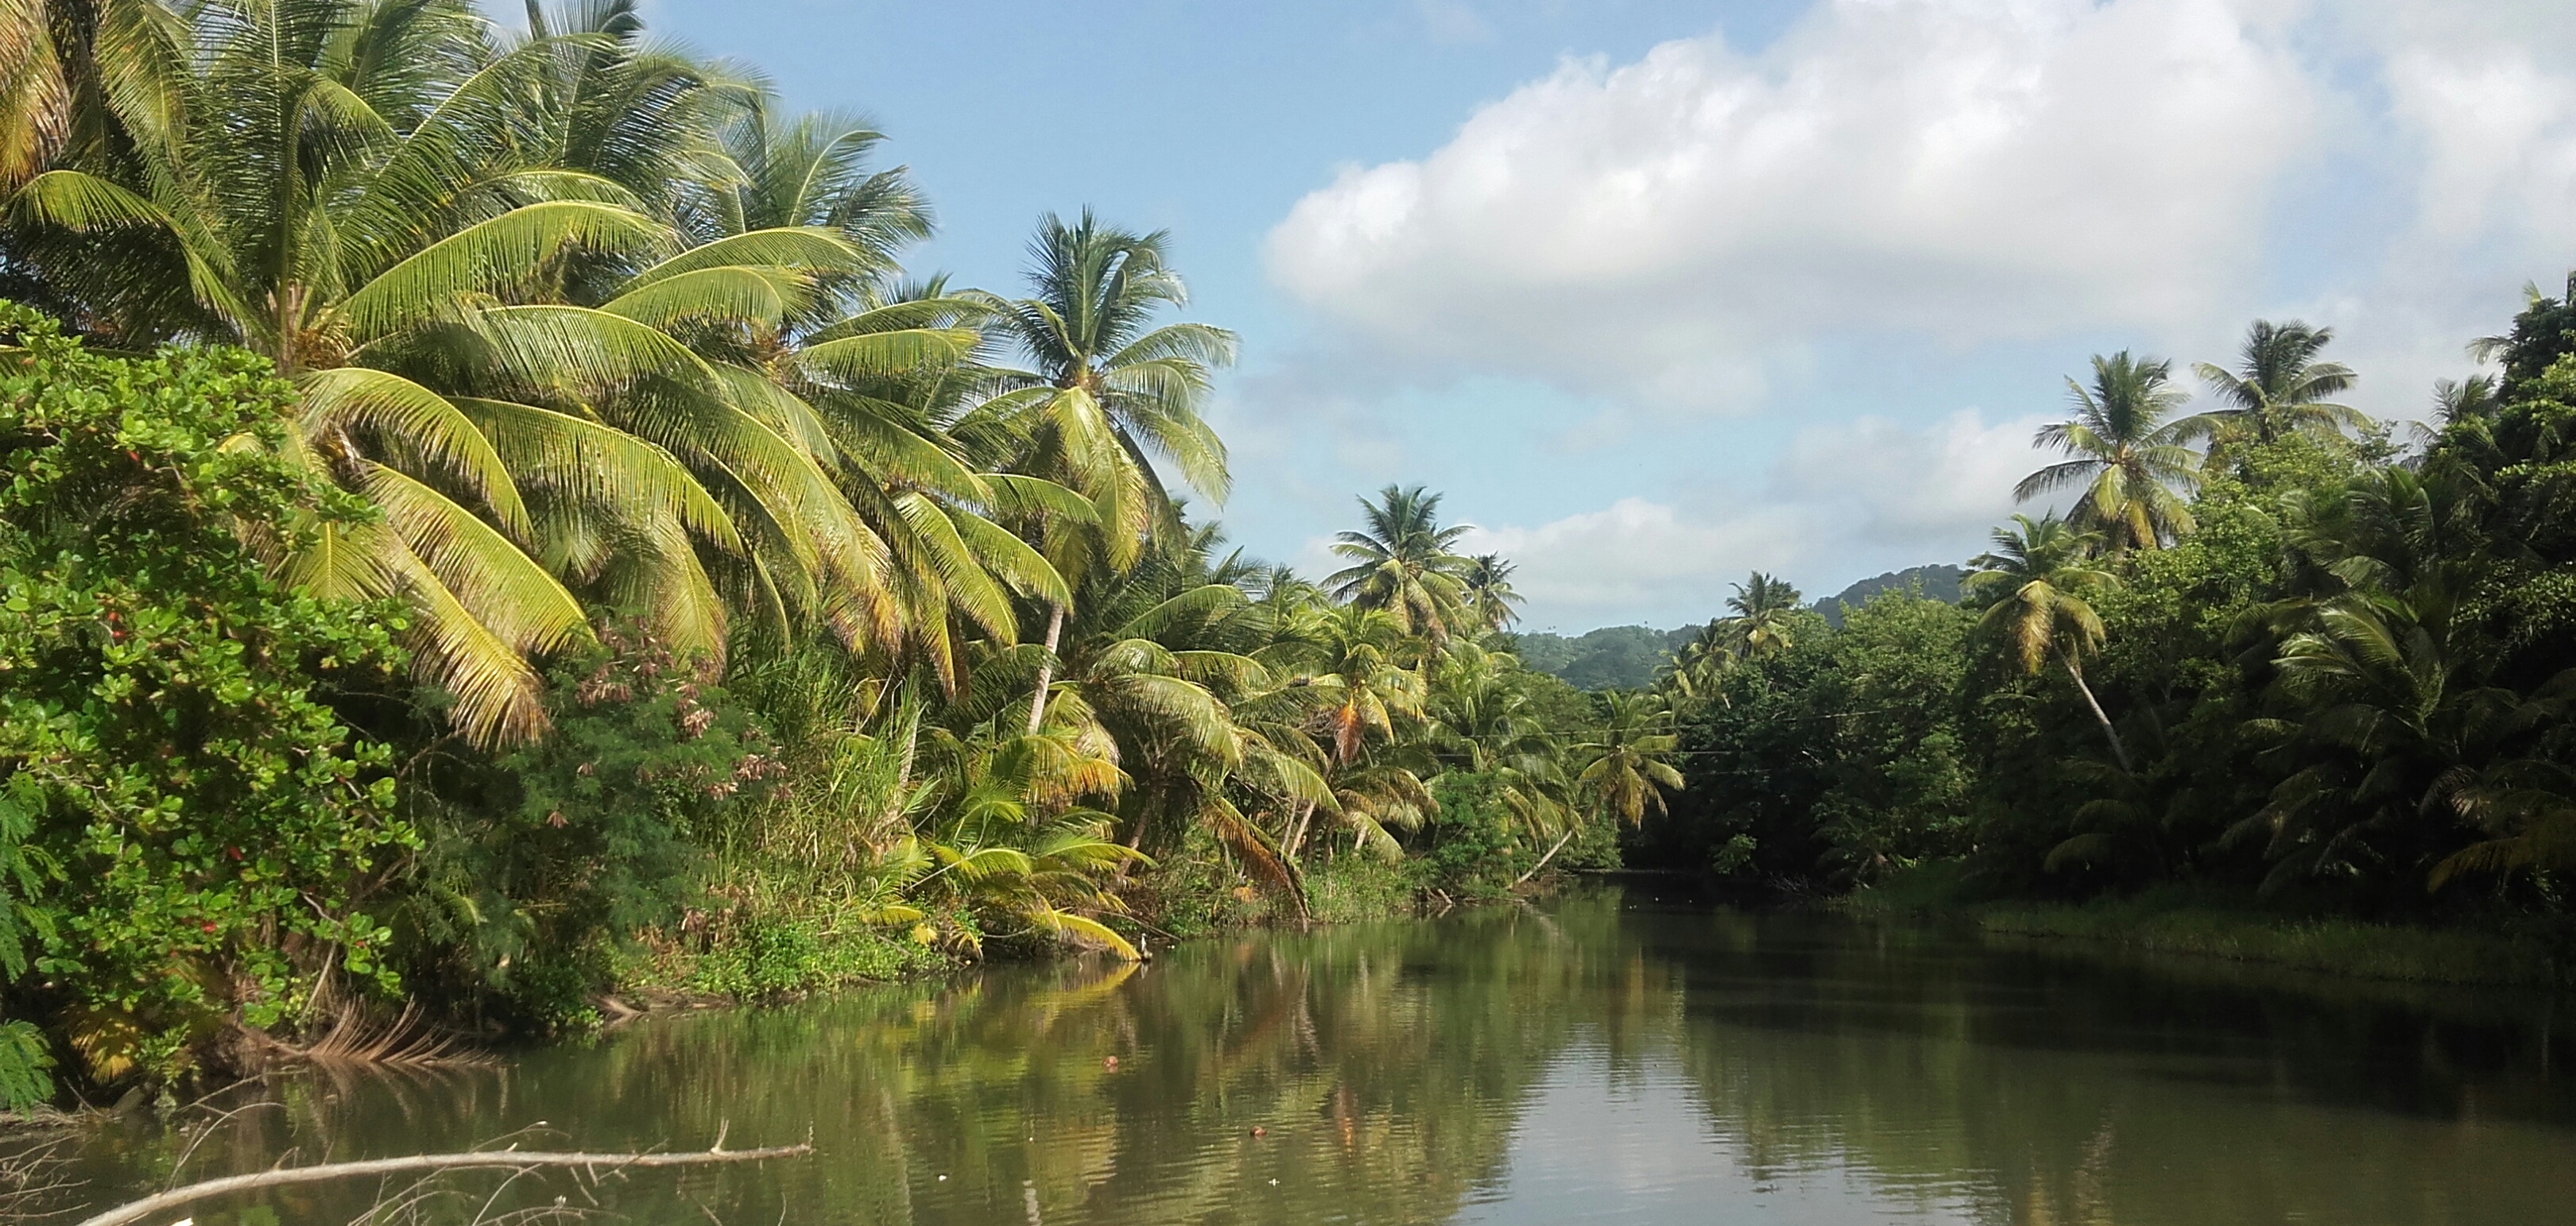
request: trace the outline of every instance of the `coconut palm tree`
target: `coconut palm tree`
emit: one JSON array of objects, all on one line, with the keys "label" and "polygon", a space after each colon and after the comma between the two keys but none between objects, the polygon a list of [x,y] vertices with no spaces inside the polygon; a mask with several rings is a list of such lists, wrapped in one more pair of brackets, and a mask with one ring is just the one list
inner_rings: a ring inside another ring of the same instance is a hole
[{"label": "coconut palm tree", "polygon": [[[1137,233],[1104,224],[1087,209],[1070,225],[1052,213],[1042,218],[1030,248],[1030,298],[987,301],[995,333],[1033,363],[1030,368],[989,371],[992,394],[959,423],[961,433],[981,434],[1008,455],[1007,469],[1052,480],[1079,492],[1097,508],[1090,524],[1069,524],[1057,515],[1037,514],[1027,526],[1060,572],[1077,579],[1095,559],[1121,571],[1135,563],[1149,538],[1178,531],[1177,506],[1151,461],[1165,459],[1199,492],[1220,502],[1230,487],[1224,446],[1200,414],[1215,369],[1232,363],[1238,342],[1226,330],[1190,322],[1151,326],[1159,309],[1187,305],[1186,285],[1169,265],[1167,232]],[[1050,602],[1044,640],[1050,656],[1057,648],[1067,612],[1063,604]],[[1053,665],[1043,661],[1029,718],[1036,724]]]},{"label": "coconut palm tree", "polygon": [[1484,633],[1501,632],[1520,619],[1517,606],[1526,603],[1526,598],[1517,592],[1510,577],[1518,570],[1516,564],[1498,554],[1487,553],[1469,556],[1461,572],[1461,609],[1469,625]]},{"label": "coconut palm tree", "polygon": [[1755,570],[1744,584],[1732,585],[1735,593],[1726,603],[1736,616],[1727,620],[1726,629],[1739,655],[1749,658],[1766,656],[1789,649],[1794,643],[1794,617],[1800,608],[1801,592],[1785,581]]},{"label": "coconut palm tree", "polygon": [[2348,427],[2366,428],[2370,420],[2355,410],[2329,400],[2354,385],[2357,375],[2343,363],[2318,360],[2318,355],[2333,338],[2332,329],[2312,327],[2300,321],[2277,323],[2257,320],[2249,328],[2236,371],[2208,363],[2197,364],[2194,370],[2226,407],[2203,414],[2218,447],[2242,438],[2267,443],[2294,432],[2333,435]]},{"label": "coconut palm tree", "polygon": [[152,0],[20,0],[0,8],[0,192],[10,191],[66,156],[92,163],[115,156],[127,143],[166,141],[176,120],[185,65],[179,20],[171,9]]},{"label": "coconut palm tree", "polygon": [[1460,574],[1461,604],[1468,623],[1483,633],[1493,633],[1503,631],[1519,619],[1517,607],[1527,599],[1516,592],[1510,580],[1516,565],[1498,554],[1489,553],[1471,556]]},{"label": "coconut palm tree", "polygon": [[1664,790],[1684,787],[1684,779],[1668,760],[1678,747],[1678,738],[1671,730],[1671,713],[1661,697],[1650,691],[1612,691],[1598,697],[1601,725],[1572,747],[1574,759],[1583,764],[1576,780],[1602,811],[1632,825],[1639,824],[1647,807],[1665,812]]},{"label": "coconut palm tree", "polygon": [[1561,739],[1541,715],[1529,682],[1532,676],[1514,656],[1462,641],[1430,665],[1425,712],[1430,724],[1428,740],[1438,748],[1444,764],[1487,776],[1497,785],[1497,797],[1533,839],[1557,838],[1557,843],[1526,875],[1535,875],[1573,835],[1575,813]]},{"label": "coconut palm tree", "polygon": [[1992,599],[1980,621],[1981,630],[1999,640],[2023,673],[2035,676],[2052,657],[2066,670],[2104,733],[2123,772],[2133,770],[2126,747],[2083,675],[2082,658],[2102,646],[2104,624],[2085,596],[2117,586],[2118,578],[2092,561],[2102,538],[2077,529],[2053,515],[2035,521],[2025,515],[2014,515],[2016,527],[1999,529],[1992,535],[1997,549],[1970,560],[1974,570],[1962,581],[1963,592]]},{"label": "coconut palm tree", "polygon": [[2033,443],[2075,457],[2043,468],[2023,479],[2014,491],[2017,501],[2028,501],[2052,490],[2080,486],[2084,491],[2068,519],[2075,527],[2102,532],[2117,551],[2154,548],[2195,528],[2183,496],[2197,484],[2199,457],[2184,444],[2210,426],[2201,418],[2170,419],[2189,396],[2169,383],[2171,362],[2121,353],[2094,357],[2092,387],[2066,380],[2074,419],[2041,426]]},{"label": "coconut palm tree", "polygon": [[[128,343],[217,338],[266,352],[303,390],[294,454],[385,508],[382,523],[318,529],[310,543],[278,558],[287,577],[320,595],[401,596],[412,602],[414,654],[425,675],[454,693],[457,724],[483,743],[530,737],[543,725],[530,657],[585,638],[586,602],[641,610],[662,638],[700,655],[721,655],[730,605],[776,621],[795,614],[832,617],[854,644],[900,632],[893,572],[905,564],[834,487],[839,460],[824,428],[778,387],[779,377],[963,357],[974,337],[956,328],[912,327],[784,345],[830,283],[878,275],[881,259],[830,228],[770,227],[691,246],[680,220],[712,190],[667,181],[722,160],[706,128],[738,91],[659,52],[637,50],[631,13],[614,4],[589,12],[589,26],[496,48],[472,8],[450,0],[348,0],[300,7],[205,5],[166,31],[185,52],[177,123],[160,141],[123,140],[112,157],[75,147],[11,195],[4,224],[11,255],[101,332]],[[996,590],[975,603],[985,623],[1009,631],[1009,601]],[[641,192],[611,174],[656,180]]]},{"label": "coconut palm tree", "polygon": [[1333,551],[1354,564],[1326,577],[1332,596],[1362,607],[1386,611],[1399,631],[1441,642],[1460,624],[1469,560],[1452,553],[1451,546],[1471,529],[1467,525],[1441,527],[1437,512],[1442,496],[1417,485],[1410,489],[1389,484],[1375,500],[1359,499],[1368,527],[1339,533]]}]

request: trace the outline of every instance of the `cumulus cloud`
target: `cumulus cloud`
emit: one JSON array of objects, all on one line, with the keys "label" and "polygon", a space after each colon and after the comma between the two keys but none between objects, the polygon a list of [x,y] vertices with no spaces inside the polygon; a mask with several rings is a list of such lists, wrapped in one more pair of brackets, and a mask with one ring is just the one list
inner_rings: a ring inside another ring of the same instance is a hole
[{"label": "cumulus cloud", "polygon": [[2159,323],[2205,315],[2258,267],[2263,226],[2282,175],[2304,162],[2321,118],[2321,87],[2267,27],[2227,0],[1827,0],[1759,55],[1739,52],[1720,34],[1665,43],[1631,65],[1579,59],[1475,113],[1449,144],[1424,158],[1350,170],[1298,203],[1268,240],[1272,276],[1295,297],[1382,353],[1543,377],[1571,387],[1621,386],[1641,398],[1692,407],[1750,408],[1783,350],[1825,330],[1900,329],[1959,344],[2053,333],[2072,326]]},{"label": "cumulus cloud", "polygon": [[[2027,437],[2083,351],[2126,347],[2186,360],[2226,357],[2249,319],[2300,317],[2337,328],[2336,354],[2364,374],[2354,403],[2381,416],[2422,413],[2432,379],[2466,373],[2464,341],[2500,329],[2527,277],[2551,289],[2576,259],[2576,4],[2545,0],[1820,0],[1770,45],[1747,50],[1720,32],[1664,43],[1631,63],[1576,58],[1471,114],[1447,143],[1414,159],[1351,168],[1298,202],[1267,239],[1272,280],[1318,319],[1332,369],[1401,372],[1406,387],[1438,386],[1463,372],[1544,382],[1623,420],[1641,411],[1843,415],[1792,435],[1760,481],[1726,491],[1603,489],[1592,512],[1486,531],[1481,544],[1520,557],[1535,618],[1676,621],[1707,615],[1748,568],[1776,569],[1819,591],[1885,568],[1968,555],[2010,510],[2010,485],[2037,463]],[[1908,399],[1908,372],[1943,364],[1968,396]],[[2009,413],[1949,412],[1963,400],[2008,398]],[[1887,363],[1862,379],[1851,362]]]},{"label": "cumulus cloud", "polygon": [[1601,510],[1576,514],[1536,526],[1479,528],[1464,539],[1463,550],[1501,553],[1516,562],[1515,587],[1527,600],[1529,625],[1583,628],[1624,617],[1653,616],[1655,611],[1685,607],[1697,594],[1724,591],[1724,577],[1741,578],[1747,566],[1777,569],[1799,553],[1807,523],[1791,508],[1754,509],[1704,518],[1688,516],[1672,505],[1628,496]]},{"label": "cumulus cloud", "polygon": [[1833,521],[1844,544],[1865,543],[1870,547],[1935,548],[1979,540],[2015,508],[2009,492],[2027,473],[2062,456],[2041,452],[2030,443],[2042,419],[2031,417],[1990,424],[1973,408],[1921,429],[1880,416],[1803,431],[1774,471],[1773,492],[1781,501],[1808,505],[1818,517]]},{"label": "cumulus cloud", "polygon": [[1713,615],[1733,584],[1755,569],[1786,575],[1819,597],[1864,574],[1935,560],[1959,561],[1983,547],[1988,531],[2016,509],[2008,491],[2046,458],[2029,445],[2038,417],[1991,422],[1972,408],[1919,428],[1878,416],[1807,429],[1797,436],[1774,466],[1762,498],[1680,505],[1635,497],[1537,525],[1480,528],[1466,539],[1465,549],[1503,553],[1517,562],[1530,625],[1581,628],[1626,618],[1673,626]]}]

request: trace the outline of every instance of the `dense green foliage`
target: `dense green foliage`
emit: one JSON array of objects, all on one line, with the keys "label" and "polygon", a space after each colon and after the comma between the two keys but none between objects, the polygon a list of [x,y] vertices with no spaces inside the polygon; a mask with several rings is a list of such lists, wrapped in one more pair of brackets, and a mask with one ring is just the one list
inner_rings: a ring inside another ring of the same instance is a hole
[{"label": "dense green foliage", "polygon": [[190,1038],[228,1015],[256,1028],[291,1022],[329,968],[391,987],[382,926],[354,903],[410,833],[391,818],[385,747],[355,740],[327,701],[331,689],[382,685],[382,666],[393,661],[383,610],[298,596],[267,577],[241,536],[289,537],[318,517],[359,518],[371,513],[255,444],[279,437],[292,391],[240,351],[172,351],[146,361],[90,356],[31,310],[0,306],[0,412],[0,713],[0,841],[11,900],[0,952],[14,981],[11,1009],[64,1010],[69,1039],[100,1072],[178,1069]]},{"label": "dense green foliage", "polygon": [[[2040,435],[2079,458],[2034,475],[2024,493],[2082,484],[2075,518],[2021,518],[1971,567],[1962,608],[1888,591],[1776,652],[1722,654],[1723,668],[1675,671],[1688,787],[1670,821],[1644,835],[1655,854],[1703,863],[1719,859],[1781,878],[1864,886],[1908,865],[1957,860],[1970,894],[2080,898],[2173,882],[2369,918],[2544,920],[2564,915],[2561,874],[2576,863],[2576,747],[2564,709],[2576,661],[2564,631],[2576,566],[2563,439],[2576,408],[2576,307],[2538,296],[2494,347],[2505,374],[2443,389],[2437,426],[2403,452],[2355,413],[2323,401],[2357,376],[2318,357],[2329,334],[2294,324],[2257,326],[2239,371],[2204,367],[2223,410],[2173,422],[2161,363],[2122,356],[2098,362],[2095,383],[2075,386],[2076,419]],[[2122,477],[2122,446],[2147,449]]]},{"label": "dense green foliage", "polygon": [[1669,713],[1649,698],[1591,699],[1504,651],[1518,603],[1508,558],[1458,556],[1435,493],[1389,487],[1340,541],[1352,567],[1318,584],[1228,552],[1167,479],[1221,504],[1227,451],[1200,411],[1234,336],[1166,314],[1188,304],[1167,235],[1131,233],[1086,212],[1038,223],[1022,296],[907,281],[898,257],[931,223],[906,173],[867,165],[880,135],[842,116],[785,116],[759,79],[650,39],[625,0],[540,11],[508,35],[463,0],[327,0],[303,5],[41,2],[1,7],[0,292],[39,309],[7,308],[0,555],[0,1103],[247,1066],[401,1032],[405,997],[438,1024],[485,1032],[580,1026],[657,991],[776,995],[1003,950],[1073,946],[1136,958],[1139,943],[1217,924],[1502,895],[1553,866],[1614,860],[1600,817],[1641,818],[1671,786]]},{"label": "dense green foliage", "polygon": [[1598,628],[1576,637],[1546,632],[1523,632],[1514,636],[1514,650],[1534,669],[1555,675],[1584,690],[1633,689],[1649,687],[1666,655],[1680,647],[1691,631],[1660,631],[1642,625]]}]

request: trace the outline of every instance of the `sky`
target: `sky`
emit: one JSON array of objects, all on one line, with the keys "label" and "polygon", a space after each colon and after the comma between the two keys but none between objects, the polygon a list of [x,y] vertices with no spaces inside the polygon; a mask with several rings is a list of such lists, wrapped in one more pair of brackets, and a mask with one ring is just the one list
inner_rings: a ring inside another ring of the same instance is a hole
[{"label": "sky", "polygon": [[1014,293],[1036,218],[1088,208],[1132,229],[1169,228],[1194,317],[1241,333],[1243,359],[1222,375],[1209,413],[1230,445],[1235,486],[1217,513],[1247,552],[1321,574],[1361,495],[1390,483],[1428,485],[1474,547],[1513,557],[1529,630],[1705,621],[1753,568],[1822,595],[1893,568],[1966,559],[2015,508],[2009,487],[2043,460],[2029,436],[2063,414],[2067,377],[2112,350],[2226,363],[2250,320],[2298,318],[2336,330],[2332,353],[2361,372],[2353,405],[2386,419],[2423,416],[2434,379],[2474,373],[2465,345],[2504,328],[2531,282],[2555,291],[2576,261],[2576,4],[2561,0],[1758,0],[1694,4],[1604,0],[1030,0],[645,0],[661,34],[765,70],[789,106],[868,115],[936,203],[942,228],[911,265]]}]

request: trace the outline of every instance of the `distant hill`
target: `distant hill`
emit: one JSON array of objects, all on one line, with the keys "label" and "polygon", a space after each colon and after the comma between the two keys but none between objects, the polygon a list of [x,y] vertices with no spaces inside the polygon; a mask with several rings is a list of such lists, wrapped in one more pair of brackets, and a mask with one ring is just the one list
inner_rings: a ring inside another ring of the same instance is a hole
[{"label": "distant hill", "polygon": [[1528,668],[1555,674],[1581,689],[1642,688],[1652,683],[1655,669],[1666,652],[1677,649],[1693,632],[1689,629],[1665,631],[1639,625],[1598,628],[1575,638],[1541,631],[1517,635],[1517,653]]},{"label": "distant hill", "polygon": [[[1667,652],[1677,652],[1699,628],[1689,627],[1667,631],[1641,625],[1605,627],[1572,637],[1544,631],[1518,634],[1516,652],[1527,667],[1556,675],[1583,690],[1643,688],[1653,683],[1655,671]],[[1957,604],[1965,571],[1955,565],[1933,564],[1892,572],[1852,584],[1836,596],[1821,599],[1811,606],[1831,624],[1840,627],[1846,606],[1856,606],[1882,591],[1901,590],[1919,584],[1923,597]]]},{"label": "distant hill", "polygon": [[1961,581],[1967,572],[1956,565],[1932,564],[1884,574],[1852,584],[1836,596],[1822,599],[1813,606],[1830,624],[1840,628],[1845,608],[1859,605],[1883,591],[1900,590],[1919,584],[1922,597],[1956,605],[1960,598]]}]

